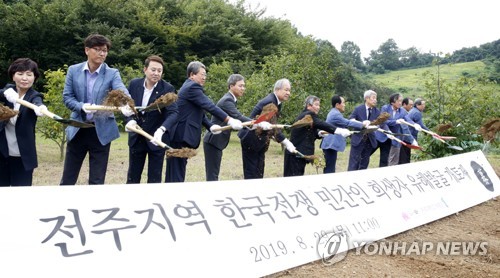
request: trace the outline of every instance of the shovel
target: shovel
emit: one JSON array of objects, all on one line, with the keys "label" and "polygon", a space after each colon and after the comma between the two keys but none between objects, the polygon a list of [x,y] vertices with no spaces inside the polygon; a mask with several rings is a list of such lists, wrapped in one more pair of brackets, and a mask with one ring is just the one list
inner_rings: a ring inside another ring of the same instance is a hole
[{"label": "shovel", "polygon": [[[94,127],[94,125],[92,124],[87,123],[74,120],[70,119],[65,119],[47,110],[42,110],[41,112],[48,117],[58,122],[76,127],[83,128],[87,128]],[[29,102],[21,99],[17,99],[16,101],[20,104],[34,110],[37,106],[36,105]]]},{"label": "shovel", "polygon": [[142,135],[162,148],[167,149],[167,156],[177,157],[184,158],[190,158],[196,155],[196,150],[188,148],[176,149],[175,149],[168,145],[156,139],[152,136],[143,130],[139,125],[134,125],[136,126],[126,127],[130,130],[141,135]]},{"label": "shovel", "polygon": [[[261,123],[259,122],[267,121],[273,117],[276,113],[275,111],[269,111],[269,112],[261,114],[256,120],[244,122],[241,124],[245,127],[247,127],[251,125]],[[216,129],[213,130],[215,131],[224,131],[233,129],[230,127],[232,126],[223,126],[223,127]]]},{"label": "shovel", "polygon": [[[435,139],[440,141],[448,146],[448,148],[453,149],[458,151],[462,151],[464,149],[460,147],[452,145],[445,141],[446,140],[436,133],[428,130],[422,129],[423,132],[428,134],[432,136]],[[415,126],[414,125],[403,120],[402,123],[412,127],[415,128]],[[451,136],[450,139],[452,139]]]}]

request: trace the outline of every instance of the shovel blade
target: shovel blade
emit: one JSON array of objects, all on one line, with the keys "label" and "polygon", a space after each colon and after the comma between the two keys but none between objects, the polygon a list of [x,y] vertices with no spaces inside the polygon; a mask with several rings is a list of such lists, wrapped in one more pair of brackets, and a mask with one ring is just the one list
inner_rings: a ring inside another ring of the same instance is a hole
[{"label": "shovel blade", "polygon": [[448,148],[453,149],[459,151],[463,151],[463,148],[462,148],[458,146],[448,145]]},{"label": "shovel blade", "polygon": [[55,120],[60,123],[76,127],[83,128],[89,128],[94,127],[94,125],[89,123],[82,122],[74,120],[59,118],[52,118]]}]

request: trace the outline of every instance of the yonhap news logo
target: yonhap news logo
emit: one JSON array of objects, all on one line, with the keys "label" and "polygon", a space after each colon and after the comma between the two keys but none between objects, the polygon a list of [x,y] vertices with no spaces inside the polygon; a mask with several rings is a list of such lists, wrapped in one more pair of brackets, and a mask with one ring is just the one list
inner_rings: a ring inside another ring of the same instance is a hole
[{"label": "yonhap news logo", "polygon": [[348,238],[347,233],[341,231],[337,232],[333,232],[325,233],[318,241],[317,248],[317,252],[322,261],[326,265],[331,265],[338,262],[343,260],[346,256],[349,248],[349,242]]},{"label": "yonhap news logo", "polygon": [[356,255],[366,255],[371,256],[375,255],[402,256],[419,256],[427,254],[441,256],[484,256],[488,254],[488,242],[482,241],[440,241],[436,242],[424,241],[407,242],[382,240],[378,241],[350,241],[346,232],[331,232],[323,235],[318,241],[317,248],[317,252],[324,265],[330,265],[344,260],[351,246],[352,249],[351,254]]},{"label": "yonhap news logo", "polygon": [[353,242],[355,249],[355,254],[358,255],[362,254],[369,255],[390,255],[413,256],[417,256],[429,254],[436,255],[456,256],[460,255],[467,256],[474,256],[476,255],[483,256],[487,254],[488,243],[481,241],[440,241],[436,242],[424,241],[407,242],[393,241],[379,241],[375,242]]}]

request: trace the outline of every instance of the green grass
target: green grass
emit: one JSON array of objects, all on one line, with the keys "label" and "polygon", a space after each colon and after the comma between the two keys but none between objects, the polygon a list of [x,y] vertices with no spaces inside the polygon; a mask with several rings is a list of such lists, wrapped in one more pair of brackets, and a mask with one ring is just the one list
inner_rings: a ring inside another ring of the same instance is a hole
[{"label": "green grass", "polygon": [[[63,162],[59,161],[59,150],[57,145],[53,142],[38,136],[37,141],[37,146],[39,167],[34,170],[33,185],[55,185],[59,184],[62,174],[63,166]],[[128,167],[128,155],[127,134],[122,132],[120,138],[112,142],[111,147],[110,157],[106,179],[106,184],[121,184],[126,182],[127,171]],[[220,180],[239,180],[243,179],[243,170],[239,138],[233,132],[229,146],[224,150],[220,175]],[[283,177],[283,162],[284,156],[280,144],[272,141],[266,156],[265,178],[272,177]],[[186,180],[192,182],[201,181],[205,181],[205,172],[204,155],[201,143],[194,158],[189,159],[187,167]],[[349,148],[347,148],[346,152],[338,154],[337,172],[347,171]],[[83,164],[77,184],[86,184],[88,180],[88,156]],[[306,175],[310,175],[322,173],[322,168],[318,172],[312,164],[306,165]],[[369,168],[377,167],[379,158],[378,152],[373,155]],[[145,184],[147,169],[147,162],[141,180]],[[319,147],[320,141],[316,141],[317,148],[316,154],[323,154]]]},{"label": "green grass", "polygon": [[[63,162],[59,161],[59,150],[57,146],[54,142],[42,138],[38,135],[37,142],[37,146],[39,167],[34,170],[33,185],[58,185],[62,175],[63,166]],[[126,182],[127,171],[128,167],[128,156],[127,133],[121,133],[121,137],[112,142],[110,157],[106,179],[106,184],[122,184]],[[239,138],[233,132],[229,145],[225,150],[223,156],[220,175],[220,180],[239,180],[243,179],[243,171]],[[265,178],[283,176],[283,152],[280,144],[272,141],[266,156]],[[204,153],[201,144],[196,156],[190,159],[187,166],[186,181],[192,182],[205,181]],[[346,151],[338,154],[337,168],[337,172],[343,172],[347,170],[349,152],[350,148],[347,146]],[[87,184],[88,176],[88,160],[87,158],[82,167],[77,184],[82,185]],[[488,159],[495,169],[500,173],[500,155],[487,155]],[[306,175],[322,174],[322,169],[317,172],[316,168],[309,163],[306,167]],[[379,154],[378,150],[371,158],[369,168],[374,168],[378,167]],[[322,154],[319,145],[320,141],[316,140],[316,155]],[[145,183],[147,170],[147,162],[146,167],[143,172],[142,182]]]},{"label": "green grass", "polygon": [[[425,83],[424,73],[429,72],[437,76],[437,66],[432,66],[423,68],[402,70],[390,72],[384,74],[374,75],[369,75],[369,78],[379,85],[401,92],[406,96],[415,98],[416,97],[421,97],[425,92],[424,81]],[[474,62],[440,65],[439,73],[441,78],[447,81],[452,82],[465,75],[468,76],[479,76],[480,74],[485,73],[485,64],[481,61],[474,61]],[[500,89],[500,84],[495,86]]]}]

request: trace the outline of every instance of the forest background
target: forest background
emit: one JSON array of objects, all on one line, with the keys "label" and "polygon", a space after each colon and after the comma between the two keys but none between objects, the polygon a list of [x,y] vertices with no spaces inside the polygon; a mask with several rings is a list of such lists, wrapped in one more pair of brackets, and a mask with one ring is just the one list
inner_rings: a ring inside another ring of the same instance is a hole
[{"label": "forest background", "polygon": [[[239,103],[239,109],[247,115],[259,99],[271,92],[274,82],[283,77],[292,81],[292,97],[284,107],[280,121],[291,124],[303,108],[303,102],[308,95],[315,95],[323,99],[320,118],[325,118],[330,108],[330,98],[335,94],[343,95],[349,101],[346,115],[356,105],[362,102],[362,92],[371,88],[379,93],[379,105],[385,104],[390,94],[396,92],[412,97],[424,97],[427,101],[426,124],[434,129],[447,124],[452,126],[445,135],[457,136],[464,152],[487,147],[498,153],[498,140],[478,134],[478,130],[489,120],[498,116],[500,109],[499,86],[500,74],[500,40],[483,44],[478,47],[464,48],[453,53],[420,53],[417,48],[399,49],[393,38],[385,41],[365,59],[361,59],[361,52],[355,42],[346,41],[338,51],[330,42],[303,35],[287,20],[263,16],[264,10],[246,10],[242,1],[232,4],[224,0],[109,0],[105,1],[87,0],[3,0],[0,4],[0,85],[8,83],[7,68],[18,57],[29,57],[38,63],[43,74],[34,87],[43,93],[50,110],[64,117],[70,114],[61,102],[66,66],[85,61],[83,39],[91,33],[100,33],[110,38],[113,44],[106,61],[110,66],[118,68],[126,85],[132,78],[141,77],[144,58],[153,54],[162,56],[166,63],[163,77],[179,89],[185,79],[186,66],[190,61],[199,60],[208,66],[208,79],[205,87],[207,95],[215,102],[227,91],[226,77],[235,72],[246,76],[247,92]],[[422,91],[415,92],[408,88],[375,81],[382,74],[424,67],[433,68],[418,76],[422,83]],[[65,139],[62,125],[43,117],[37,127],[45,137],[59,144],[61,159],[64,152]],[[444,79],[439,72],[446,65],[481,60],[481,70],[460,72],[454,79]],[[424,142],[431,152],[421,154],[423,159],[431,153],[436,157],[457,153],[424,136]]]}]

